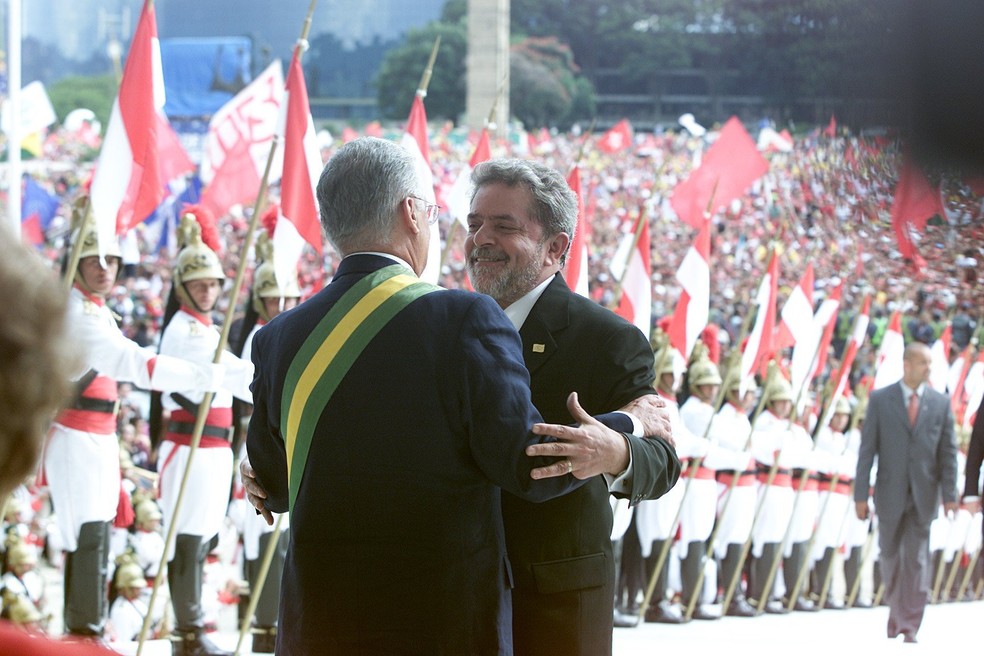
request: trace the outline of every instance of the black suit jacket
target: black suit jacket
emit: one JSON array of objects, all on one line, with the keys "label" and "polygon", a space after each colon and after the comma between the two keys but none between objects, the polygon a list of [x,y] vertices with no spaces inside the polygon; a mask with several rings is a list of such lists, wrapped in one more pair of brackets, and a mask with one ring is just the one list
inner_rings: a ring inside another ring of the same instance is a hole
[{"label": "black suit jacket", "polygon": [[[280,654],[449,654],[511,654],[509,577],[501,515],[500,487],[528,501],[539,501],[574,489],[579,483],[571,476],[533,482],[529,470],[548,461],[526,457],[524,447],[543,440],[527,431],[540,417],[530,401],[527,371],[521,359],[519,337],[502,311],[486,296],[443,289],[415,300],[387,323],[357,358],[320,416],[291,519],[289,547],[284,570],[277,649]],[[253,383],[254,409],[247,440],[249,458],[269,496],[267,506],[278,513],[287,510],[288,491],[284,442],[280,427],[283,382],[291,361],[312,328],[353,283],[393,261],[378,256],[360,255],[344,258],[333,281],[316,296],[273,320],[256,334],[252,353],[257,372]]]},{"label": "black suit jacket", "polygon": [[[515,574],[513,626],[516,655],[596,655],[611,653],[615,570],[610,537],[613,519],[607,482],[599,475],[571,494],[542,503],[531,503],[505,491],[502,497],[508,554]],[[634,399],[653,392],[653,355],[647,339],[637,328],[601,306],[570,291],[559,273],[539,298],[520,331],[524,359],[530,372],[533,402],[547,421],[565,423],[572,420],[565,404],[570,391],[578,391],[580,404],[591,414],[615,410]],[[661,496],[675,484],[681,468],[674,450],[663,440],[628,436],[634,473],[630,499],[632,504]]]}]

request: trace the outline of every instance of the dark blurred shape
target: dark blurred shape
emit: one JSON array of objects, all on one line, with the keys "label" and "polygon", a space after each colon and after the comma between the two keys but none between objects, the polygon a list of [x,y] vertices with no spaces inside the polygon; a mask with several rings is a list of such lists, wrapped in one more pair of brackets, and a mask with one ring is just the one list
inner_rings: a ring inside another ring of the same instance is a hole
[{"label": "dark blurred shape", "polygon": [[984,172],[984,3],[980,0],[906,0],[900,4],[901,11],[900,32],[889,46],[899,69],[886,71],[900,99],[896,124],[908,142],[913,155],[924,167],[971,172]]}]

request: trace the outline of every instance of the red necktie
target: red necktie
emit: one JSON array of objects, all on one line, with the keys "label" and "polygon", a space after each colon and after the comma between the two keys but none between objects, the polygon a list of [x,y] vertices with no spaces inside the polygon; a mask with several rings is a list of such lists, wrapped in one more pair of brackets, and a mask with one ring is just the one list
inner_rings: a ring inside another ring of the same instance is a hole
[{"label": "red necktie", "polygon": [[919,396],[914,392],[910,395],[908,407],[908,416],[911,426],[915,426],[919,408]]}]

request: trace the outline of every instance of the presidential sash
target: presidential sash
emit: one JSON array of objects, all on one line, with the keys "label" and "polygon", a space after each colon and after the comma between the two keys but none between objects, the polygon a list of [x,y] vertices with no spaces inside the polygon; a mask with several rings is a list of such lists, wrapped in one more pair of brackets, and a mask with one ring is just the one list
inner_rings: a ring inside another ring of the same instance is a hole
[{"label": "presidential sash", "polygon": [[354,362],[366,346],[393,317],[413,301],[441,288],[421,281],[402,265],[394,264],[369,274],[344,293],[311,333],[295,356],[287,372],[282,398],[281,432],[285,439],[289,489],[289,508],[293,510],[317,424],[332,395]]}]

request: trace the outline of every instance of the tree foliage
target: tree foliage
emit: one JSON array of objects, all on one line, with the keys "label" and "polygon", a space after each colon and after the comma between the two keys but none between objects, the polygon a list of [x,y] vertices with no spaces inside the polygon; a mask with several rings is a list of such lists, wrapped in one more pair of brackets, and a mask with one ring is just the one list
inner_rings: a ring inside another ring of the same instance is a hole
[{"label": "tree foliage", "polygon": [[422,28],[409,31],[405,43],[390,50],[385,56],[376,81],[378,104],[384,117],[392,119],[405,119],[408,115],[417,88],[427,64],[435,39],[440,35],[441,41],[428,88],[426,107],[429,119],[457,120],[465,110],[466,82],[465,59],[467,50],[466,31],[463,23],[432,22]]},{"label": "tree foliage", "polygon": [[64,78],[47,88],[48,95],[59,121],[63,121],[67,114],[77,108],[86,108],[92,110],[103,126],[108,126],[111,109],[117,93],[117,85],[113,75],[104,75],[95,77],[82,77],[76,76]]},{"label": "tree foliage", "polygon": [[532,37],[521,40],[512,46],[510,65],[510,94],[512,114],[528,128],[551,126],[567,128],[573,121],[590,118],[594,112],[593,90],[589,82],[579,76],[570,48],[553,37],[536,38]]}]

